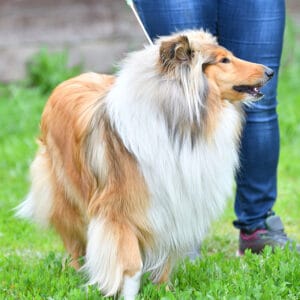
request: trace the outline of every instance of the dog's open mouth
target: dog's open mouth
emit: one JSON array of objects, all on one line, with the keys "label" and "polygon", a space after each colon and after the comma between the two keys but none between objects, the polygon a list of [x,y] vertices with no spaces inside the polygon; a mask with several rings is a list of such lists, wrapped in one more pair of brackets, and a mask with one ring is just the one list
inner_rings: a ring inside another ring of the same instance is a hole
[{"label": "dog's open mouth", "polygon": [[260,98],[264,96],[261,92],[260,89],[262,86],[263,85],[252,85],[254,86],[246,85],[240,85],[238,86],[233,86],[233,89],[238,92],[242,93],[246,93],[249,94],[255,98]]}]

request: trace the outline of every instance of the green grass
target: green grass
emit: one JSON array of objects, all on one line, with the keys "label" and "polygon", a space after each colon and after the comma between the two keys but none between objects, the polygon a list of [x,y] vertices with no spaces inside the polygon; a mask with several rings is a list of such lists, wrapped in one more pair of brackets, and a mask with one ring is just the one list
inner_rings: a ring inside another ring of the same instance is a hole
[{"label": "green grass", "polygon": [[[35,138],[38,134],[39,119],[49,91],[60,81],[75,74],[79,69],[66,70],[66,56],[51,56],[43,51],[30,66],[26,82],[0,86],[0,299],[101,299],[95,287],[84,288],[85,279],[84,274],[77,273],[67,266],[67,260],[60,238],[51,230],[41,230],[26,221],[15,219],[12,210],[22,199],[28,190],[28,169],[36,149]],[[186,262],[180,265],[173,275],[171,282],[168,286],[153,286],[146,275],[139,299],[300,299],[300,255],[287,249],[277,250],[273,255],[268,247],[262,255],[247,254],[242,258],[236,258],[234,254],[237,247],[237,232],[231,224],[234,217],[232,200],[221,219],[215,223],[202,248],[202,259],[193,264]],[[299,89],[300,67],[300,52],[295,51],[292,58],[287,50],[284,56],[279,88],[279,111],[281,131],[281,153],[279,169],[279,195],[275,210],[283,218],[288,234],[300,242],[300,163],[299,159],[300,137],[300,93]],[[300,45],[295,40],[291,27],[287,30],[286,50]],[[64,67],[60,69],[57,64]]]}]

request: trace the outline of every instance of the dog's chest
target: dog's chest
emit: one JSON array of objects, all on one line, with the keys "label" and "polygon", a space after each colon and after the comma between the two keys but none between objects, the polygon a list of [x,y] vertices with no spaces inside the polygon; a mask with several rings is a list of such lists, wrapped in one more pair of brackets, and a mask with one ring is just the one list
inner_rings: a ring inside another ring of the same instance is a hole
[{"label": "dog's chest", "polygon": [[223,112],[219,123],[213,137],[210,141],[199,139],[192,149],[190,143],[184,140],[179,151],[170,138],[164,122],[155,117],[151,118],[151,112],[140,113],[130,117],[119,118],[115,124],[120,136],[128,150],[133,153],[137,160],[140,169],[145,179],[150,195],[150,208],[146,215],[153,229],[155,235],[159,236],[158,240],[166,246],[175,249],[189,247],[202,239],[210,223],[223,209],[226,199],[231,194],[234,172],[238,162],[237,147],[237,129],[240,125],[240,116],[235,109],[230,107]]},{"label": "dog's chest", "polygon": [[141,162],[141,168],[146,180],[150,193],[151,208],[148,213],[148,217],[155,231],[160,237],[160,241],[167,243],[171,248],[178,249],[182,245],[188,247],[202,240],[212,220],[219,215],[224,207],[226,200],[231,195],[234,172],[237,165],[237,158],[236,143],[232,140],[230,136],[225,137],[228,132],[220,135],[220,139],[212,144],[207,144],[200,141],[191,151],[190,145],[183,145],[179,154],[169,148],[169,151],[163,151],[164,147],[158,150],[151,164]]}]

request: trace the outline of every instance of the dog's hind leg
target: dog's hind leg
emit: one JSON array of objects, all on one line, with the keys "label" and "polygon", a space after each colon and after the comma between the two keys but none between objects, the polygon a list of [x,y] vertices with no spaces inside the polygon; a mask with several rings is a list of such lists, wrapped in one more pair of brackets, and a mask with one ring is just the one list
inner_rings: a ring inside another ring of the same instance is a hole
[{"label": "dog's hind leg", "polygon": [[126,300],[134,299],[139,290],[140,284],[140,278],[142,274],[142,260],[139,247],[138,239],[133,229],[128,222],[117,218],[109,218],[100,216],[92,219],[89,225],[86,259],[85,269],[88,273],[90,278],[89,284],[97,284],[100,290],[107,296],[116,295],[119,291]]},{"label": "dog's hind leg", "polygon": [[79,259],[80,257],[85,255],[86,239],[86,226],[82,216],[81,215],[78,208],[72,204],[72,202],[67,197],[65,192],[57,190],[55,195],[53,207],[52,211],[51,222],[61,237],[63,241],[65,247],[67,251],[71,257],[70,266],[74,267],[76,270],[80,268]]}]

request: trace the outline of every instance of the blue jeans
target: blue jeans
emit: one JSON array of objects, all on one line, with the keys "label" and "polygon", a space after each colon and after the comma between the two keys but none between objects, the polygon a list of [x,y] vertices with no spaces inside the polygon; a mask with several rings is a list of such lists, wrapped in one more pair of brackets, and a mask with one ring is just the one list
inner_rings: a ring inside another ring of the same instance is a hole
[{"label": "blue jeans", "polygon": [[157,1],[145,0],[134,0],[136,7],[149,35],[153,39],[160,35],[165,35],[185,29],[195,29],[203,28],[209,30],[212,34],[217,36],[219,43],[233,52],[237,57],[266,65],[275,71],[274,77],[263,89],[264,99],[256,103],[250,108],[246,108],[246,121],[241,142],[240,158],[241,166],[236,178],[237,186],[235,202],[235,209],[237,220],[233,222],[236,227],[244,231],[250,231],[260,228],[264,228],[264,222],[266,217],[273,213],[272,208],[277,196],[277,169],[279,154],[279,129],[276,108],[277,102],[276,98],[278,73],[282,48],[285,19],[285,0],[161,0]]}]

